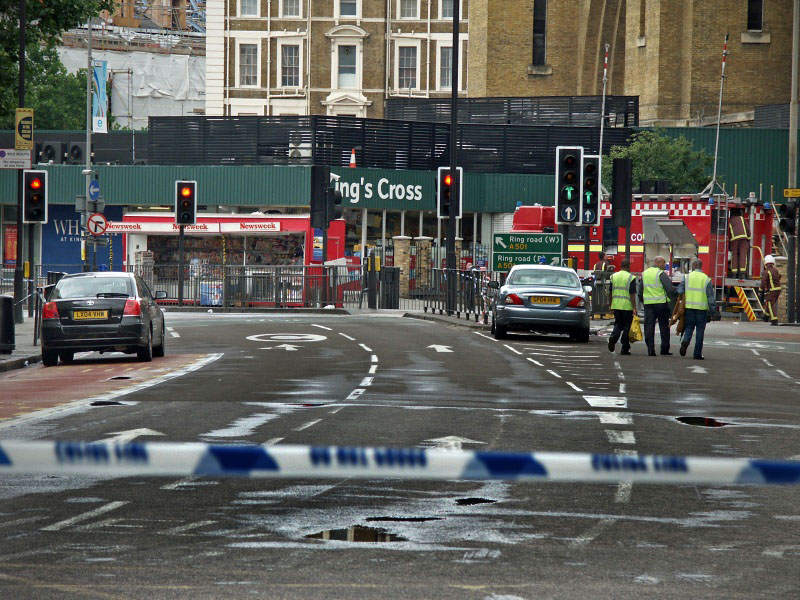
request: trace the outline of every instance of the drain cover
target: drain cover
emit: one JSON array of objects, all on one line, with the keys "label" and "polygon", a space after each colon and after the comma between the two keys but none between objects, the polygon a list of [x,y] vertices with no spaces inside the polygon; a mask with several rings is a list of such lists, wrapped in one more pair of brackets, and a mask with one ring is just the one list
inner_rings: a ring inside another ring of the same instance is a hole
[{"label": "drain cover", "polygon": [[480,504],[493,503],[497,502],[496,500],[486,499],[484,498],[471,497],[467,498],[462,498],[456,499],[456,505],[467,506]]},{"label": "drain cover", "polygon": [[360,526],[354,526],[347,528],[330,530],[326,530],[318,533],[305,536],[306,538],[339,541],[376,543],[377,542],[396,542],[407,541],[407,539],[389,532],[383,529]]},{"label": "drain cover", "polygon": [[123,405],[123,403],[116,401],[95,401],[90,404],[90,406],[119,406]]},{"label": "drain cover", "polygon": [[113,377],[112,377],[108,380],[128,380],[132,378],[129,376],[115,376]]},{"label": "drain cover", "polygon": [[676,421],[689,425],[705,427],[721,427],[729,425],[729,423],[723,422],[710,417],[693,417],[676,417]]}]

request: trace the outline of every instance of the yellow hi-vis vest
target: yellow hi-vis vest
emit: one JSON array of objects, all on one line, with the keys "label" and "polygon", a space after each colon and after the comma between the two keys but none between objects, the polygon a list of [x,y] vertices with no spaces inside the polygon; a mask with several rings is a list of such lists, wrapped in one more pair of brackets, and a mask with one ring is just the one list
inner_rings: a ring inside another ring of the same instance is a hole
[{"label": "yellow hi-vis vest", "polygon": [[687,275],[685,281],[685,309],[703,310],[707,311],[709,307],[706,291],[707,284],[709,283],[710,279],[706,274],[699,270],[695,270]]},{"label": "yellow hi-vis vest", "polygon": [[662,270],[657,267],[653,266],[644,271],[642,274],[643,294],[642,295],[644,304],[667,303],[667,298],[666,294],[660,279],[660,275]]},{"label": "yellow hi-vis vest", "polygon": [[611,278],[612,288],[612,295],[611,310],[627,310],[632,311],[633,307],[630,300],[630,284],[635,279],[633,275],[626,271],[622,270],[613,274]]}]

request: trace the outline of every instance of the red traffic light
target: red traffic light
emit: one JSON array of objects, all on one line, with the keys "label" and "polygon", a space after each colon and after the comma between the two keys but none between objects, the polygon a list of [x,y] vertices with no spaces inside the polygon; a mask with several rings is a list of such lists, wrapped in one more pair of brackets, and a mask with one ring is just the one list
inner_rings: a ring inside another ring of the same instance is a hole
[{"label": "red traffic light", "polygon": [[38,178],[34,178],[29,181],[29,187],[32,189],[36,190],[41,189],[42,185],[42,180]]},{"label": "red traffic light", "polygon": [[577,164],[577,159],[575,155],[569,154],[564,157],[563,162],[564,166],[568,168],[574,168]]},{"label": "red traffic light", "polygon": [[449,173],[445,175],[443,179],[444,184],[449,186],[450,185],[452,184],[452,177]]},{"label": "red traffic light", "polygon": [[189,186],[182,186],[180,189],[180,195],[185,198],[191,197],[192,193],[192,188]]}]

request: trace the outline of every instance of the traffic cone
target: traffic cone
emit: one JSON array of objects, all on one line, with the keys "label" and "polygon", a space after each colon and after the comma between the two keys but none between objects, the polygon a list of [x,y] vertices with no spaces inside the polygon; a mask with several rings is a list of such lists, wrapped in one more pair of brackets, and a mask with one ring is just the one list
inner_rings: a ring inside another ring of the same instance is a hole
[{"label": "traffic cone", "polygon": [[351,152],[350,162],[349,167],[351,168],[355,168],[356,166],[356,155],[354,147]]}]

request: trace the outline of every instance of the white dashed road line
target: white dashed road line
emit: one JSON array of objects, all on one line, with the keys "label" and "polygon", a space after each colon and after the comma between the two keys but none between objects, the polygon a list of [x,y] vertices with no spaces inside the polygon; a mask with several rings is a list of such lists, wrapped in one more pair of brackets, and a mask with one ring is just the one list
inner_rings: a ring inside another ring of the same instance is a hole
[{"label": "white dashed road line", "polygon": [[175,331],[173,327],[166,327],[167,331],[169,332],[172,337],[176,338],[180,337],[180,334]]},{"label": "white dashed road line", "polygon": [[352,337],[346,334],[340,332],[339,335],[351,341],[355,341],[355,338]]}]

